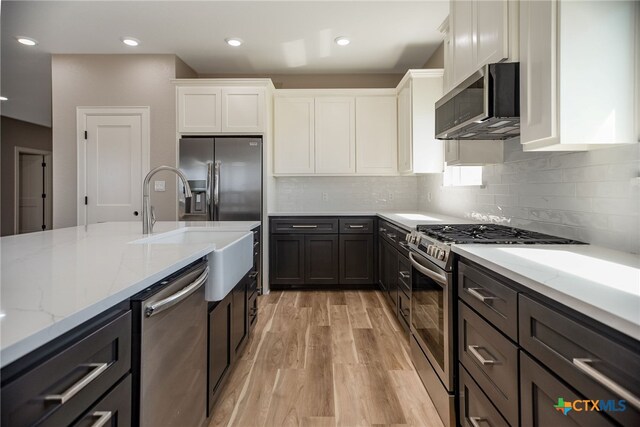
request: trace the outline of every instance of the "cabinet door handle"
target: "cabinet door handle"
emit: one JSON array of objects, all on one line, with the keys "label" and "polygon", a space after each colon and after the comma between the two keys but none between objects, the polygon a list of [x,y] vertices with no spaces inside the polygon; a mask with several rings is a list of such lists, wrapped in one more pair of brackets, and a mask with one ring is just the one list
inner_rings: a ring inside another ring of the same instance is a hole
[{"label": "cabinet door handle", "polygon": [[484,423],[490,427],[491,426],[488,422],[486,418],[476,417],[470,417],[468,418],[470,423],[473,427],[481,427],[481,425],[480,424],[484,422]]},{"label": "cabinet door handle", "polygon": [[[499,298],[491,294],[483,288],[465,288],[465,291],[474,297],[482,302],[487,302],[485,301],[491,300],[500,299]],[[480,290],[481,290],[488,293],[490,295],[488,296],[482,295],[479,291]]]},{"label": "cabinet door handle", "polygon": [[360,229],[364,228],[364,225],[355,225],[351,224],[347,226],[351,229]]},{"label": "cabinet door handle", "polygon": [[399,273],[401,278],[405,279],[409,279],[411,277],[410,274],[410,273],[404,271],[400,271]]},{"label": "cabinet door handle", "polygon": [[310,229],[314,229],[318,227],[318,225],[293,225],[290,227],[295,228]]},{"label": "cabinet door handle", "polygon": [[108,368],[109,364],[107,363],[87,363],[80,366],[91,368],[89,372],[78,381],[68,388],[67,390],[60,394],[45,395],[44,400],[56,402],[60,404],[64,404],[89,384],[95,380]]},{"label": "cabinet door handle", "polygon": [[631,392],[608,377],[590,365],[590,363],[596,362],[596,360],[585,358],[573,358],[572,362],[577,368],[592,379],[628,402],[637,409],[640,409],[640,399]]},{"label": "cabinet door handle", "polygon": [[91,414],[92,417],[96,417],[98,418],[95,423],[93,423],[91,427],[102,427],[106,425],[111,419],[113,414],[112,411],[96,411]]},{"label": "cabinet door handle", "polygon": [[486,359],[482,356],[478,350],[478,349],[483,348],[482,347],[475,345],[468,345],[468,349],[471,354],[483,365],[492,365],[499,364],[499,361],[491,359]]}]

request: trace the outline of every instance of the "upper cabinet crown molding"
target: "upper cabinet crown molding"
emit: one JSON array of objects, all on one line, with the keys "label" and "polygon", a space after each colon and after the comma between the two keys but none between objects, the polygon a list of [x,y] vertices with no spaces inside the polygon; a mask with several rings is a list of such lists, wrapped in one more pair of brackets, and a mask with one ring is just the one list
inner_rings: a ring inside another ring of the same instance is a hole
[{"label": "upper cabinet crown molding", "polygon": [[268,78],[190,78],[192,79],[187,78],[183,79],[172,79],[171,82],[178,86],[213,86],[228,87],[233,86],[256,87],[263,87],[271,90],[275,90],[272,80]]},{"label": "upper cabinet crown molding", "polygon": [[[524,151],[580,151],[620,144],[638,143],[638,134],[636,120],[638,108],[638,62],[639,2],[618,2],[596,1],[582,2],[554,1],[528,1],[520,3],[520,55],[521,141]],[[593,22],[599,25],[585,25],[584,22]]]}]

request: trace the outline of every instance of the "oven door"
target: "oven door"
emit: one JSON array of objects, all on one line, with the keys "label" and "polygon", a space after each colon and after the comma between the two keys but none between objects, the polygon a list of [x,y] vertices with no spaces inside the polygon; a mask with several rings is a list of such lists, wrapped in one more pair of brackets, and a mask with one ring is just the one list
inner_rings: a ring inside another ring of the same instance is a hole
[{"label": "oven door", "polygon": [[413,335],[446,389],[450,391],[454,391],[453,374],[453,291],[452,274],[440,268],[422,256],[410,251],[409,255],[412,265],[411,325],[411,331]]}]

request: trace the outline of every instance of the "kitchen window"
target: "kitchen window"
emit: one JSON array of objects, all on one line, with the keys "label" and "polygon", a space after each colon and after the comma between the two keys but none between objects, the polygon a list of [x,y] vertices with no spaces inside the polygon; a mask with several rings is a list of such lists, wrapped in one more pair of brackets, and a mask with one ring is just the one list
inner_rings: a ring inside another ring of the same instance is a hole
[{"label": "kitchen window", "polygon": [[443,175],[443,187],[470,186],[482,186],[482,174],[483,166],[446,166]]}]

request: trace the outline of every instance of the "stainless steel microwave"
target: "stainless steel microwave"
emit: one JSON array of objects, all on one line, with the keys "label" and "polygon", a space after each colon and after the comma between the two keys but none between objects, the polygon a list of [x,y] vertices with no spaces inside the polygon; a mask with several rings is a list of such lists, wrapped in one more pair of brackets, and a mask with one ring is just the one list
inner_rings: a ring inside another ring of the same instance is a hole
[{"label": "stainless steel microwave", "polygon": [[486,65],[476,72],[436,102],[435,119],[436,138],[443,140],[504,140],[519,136],[520,130],[519,63],[498,63]]}]

